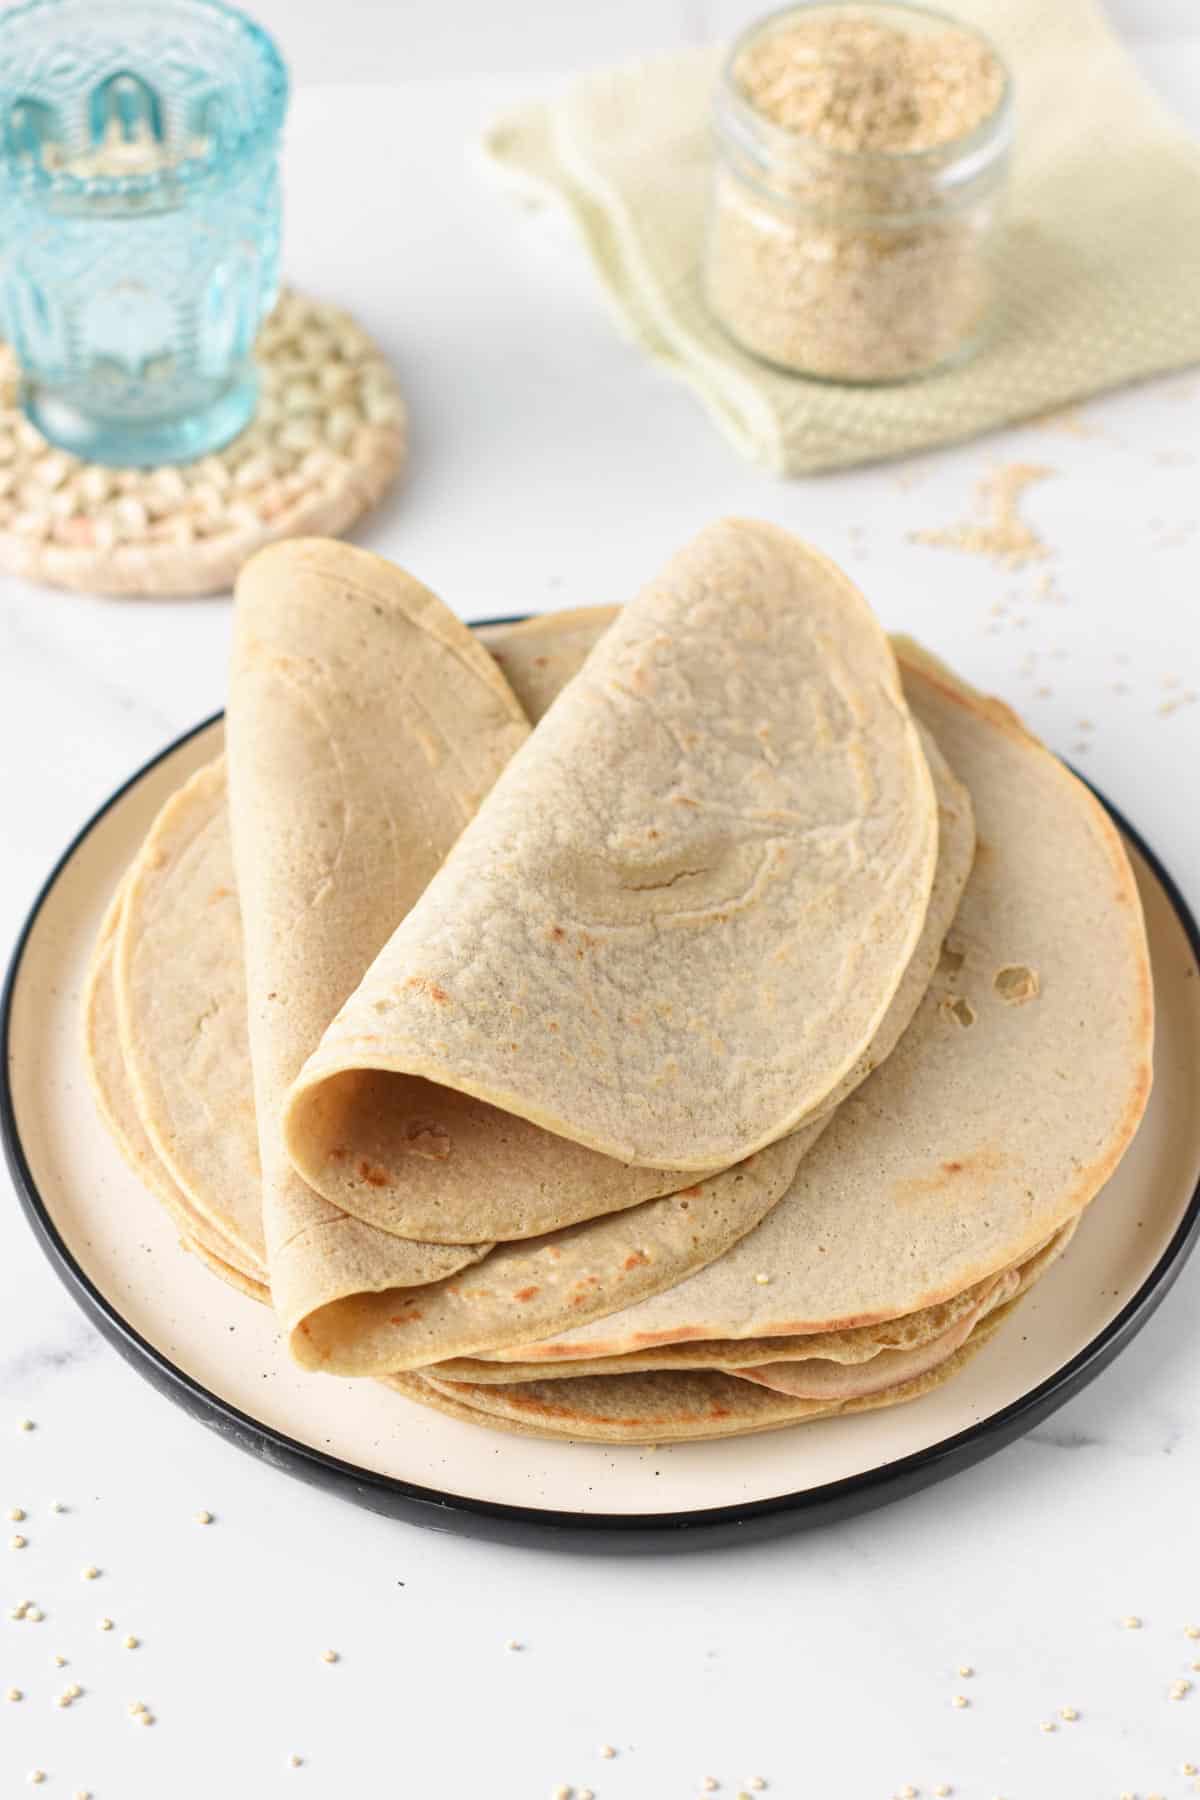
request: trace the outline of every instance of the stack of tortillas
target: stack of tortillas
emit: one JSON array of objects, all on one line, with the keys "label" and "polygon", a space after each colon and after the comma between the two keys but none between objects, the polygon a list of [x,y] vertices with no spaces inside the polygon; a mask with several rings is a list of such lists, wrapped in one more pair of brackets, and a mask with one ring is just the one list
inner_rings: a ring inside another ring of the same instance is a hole
[{"label": "stack of tortillas", "polygon": [[889,644],[861,595],[831,563],[777,527],[737,521],[708,528],[624,609],[590,609],[473,633],[414,579],[365,552],[314,539],[263,551],[240,577],[225,761],[201,769],[164,808],[108,910],[87,994],[86,1042],[98,1100],[125,1153],[212,1270],[274,1308],[292,1356],[310,1370],[373,1377],[454,1417],[504,1429],[633,1443],[737,1434],[914,1398],[961,1367],[1059,1253],[1133,1137],[1149,1092],[1153,993],[1137,891],[1119,836],[1092,795],[997,702],[983,698],[907,640]]}]

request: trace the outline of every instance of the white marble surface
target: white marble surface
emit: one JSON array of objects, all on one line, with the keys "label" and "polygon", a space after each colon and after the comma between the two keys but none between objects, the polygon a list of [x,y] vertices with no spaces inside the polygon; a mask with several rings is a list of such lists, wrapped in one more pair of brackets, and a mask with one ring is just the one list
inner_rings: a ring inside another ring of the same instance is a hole
[{"label": "white marble surface", "polygon": [[[0,1507],[26,1507],[25,1550],[1,1549],[4,1605],[36,1600],[43,1623],[0,1621],[0,1683],[27,1696],[0,1709],[0,1793],[18,1794],[29,1769],[47,1771],[46,1794],[112,1800],[260,1796],[541,1799],[566,1782],[606,1800],[670,1800],[695,1794],[709,1772],[731,1796],[758,1772],[782,1800],[870,1800],[947,1781],[964,1800],[1184,1796],[1183,1762],[1200,1763],[1200,1688],[1173,1704],[1167,1686],[1199,1659],[1200,1571],[1193,1534],[1200,1473],[1200,1263],[1113,1369],[1033,1435],[956,1481],[861,1521],[754,1549],[648,1561],[507,1550],[422,1533],[359,1513],[283,1478],[190,1423],[102,1345],[51,1274],[11,1201],[0,1208]],[[289,147],[289,262],[295,279],[353,305],[395,353],[414,411],[412,480],[360,538],[412,566],[467,617],[623,597],[701,522],[727,509],[778,518],[846,559],[889,625],[912,629],[974,679],[1009,699],[1130,813],[1200,907],[1199,703],[1161,709],[1200,687],[1199,379],[1179,377],[1088,406],[1078,435],[1028,428],[897,467],[785,486],[735,460],[685,393],[649,369],[617,338],[571,247],[545,220],[513,213],[464,166],[463,141],[520,82],[491,79],[370,91],[302,90]],[[41,878],[76,827],[140,761],[222,701],[228,603],[93,602],[12,583],[0,589],[1,940],[13,939]],[[909,531],[966,518],[979,474],[1018,459],[1053,468],[1026,505],[1054,557],[1021,573],[909,542]],[[1158,67],[1200,123],[1200,55],[1176,41]],[[1046,1735],[1039,1724],[1070,1704],[1082,1717]],[[63,1712],[52,1699],[72,1679],[86,1694]],[[141,1698],[158,1717],[146,1730],[125,1714]]]}]

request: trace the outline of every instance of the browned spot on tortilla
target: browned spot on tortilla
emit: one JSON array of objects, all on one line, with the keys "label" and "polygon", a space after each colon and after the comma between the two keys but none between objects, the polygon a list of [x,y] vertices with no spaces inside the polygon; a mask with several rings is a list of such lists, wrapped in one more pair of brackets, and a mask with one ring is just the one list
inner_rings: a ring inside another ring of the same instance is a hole
[{"label": "browned spot on tortilla", "polygon": [[993,987],[1000,999],[1011,1005],[1020,1005],[1036,998],[1040,991],[1040,981],[1036,971],[1024,965],[1007,965],[997,970],[993,980]]},{"label": "browned spot on tortilla", "polygon": [[553,1020],[547,1021],[547,1029],[552,1032],[557,1033],[560,1028],[558,1022]]},{"label": "browned spot on tortilla", "polygon": [[730,1409],[714,1405],[709,1410],[708,1416],[713,1419],[719,1419],[730,1416]]},{"label": "browned spot on tortilla", "polygon": [[415,1120],[405,1122],[401,1141],[405,1152],[429,1160],[445,1160],[449,1157],[451,1148],[449,1136],[443,1128],[434,1122]]},{"label": "browned spot on tortilla", "polygon": [[647,829],[647,838],[651,840],[657,840],[660,836],[659,831],[655,828],[652,827]]},{"label": "browned spot on tortilla", "polygon": [[695,809],[699,807],[699,802],[693,798],[680,794],[676,794],[671,797],[671,803],[678,805],[685,806]]},{"label": "browned spot on tortilla", "polygon": [[449,1002],[449,994],[436,983],[426,977],[420,976],[411,976],[405,982],[406,987],[426,994],[438,1004],[445,1004]]},{"label": "browned spot on tortilla", "polygon": [[420,1309],[411,1306],[407,1311],[389,1317],[389,1323],[396,1325],[401,1325],[420,1320],[423,1315]]},{"label": "browned spot on tortilla", "polygon": [[392,1185],[393,1178],[390,1172],[377,1165],[373,1165],[365,1159],[361,1159],[357,1166],[357,1171],[361,1179],[373,1187],[382,1187]]},{"label": "browned spot on tortilla", "polygon": [[987,1178],[999,1174],[1011,1159],[1005,1153],[989,1145],[953,1161],[943,1162],[934,1174],[906,1178],[893,1184],[893,1198],[900,1204],[942,1197],[956,1198],[967,1189],[985,1187]]},{"label": "browned spot on tortilla", "polygon": [[529,1285],[515,1292],[513,1297],[518,1301],[524,1303],[530,1301],[537,1295],[540,1290],[537,1285]]},{"label": "browned spot on tortilla", "polygon": [[966,999],[960,996],[949,995],[941,1001],[939,1009],[945,1017],[963,1028],[968,1028],[974,1024],[976,1016],[974,1009]]},{"label": "browned spot on tortilla", "polygon": [[348,1153],[345,1145],[336,1145],[331,1148],[328,1153],[328,1160],[338,1162],[344,1161]]},{"label": "browned spot on tortilla", "polygon": [[538,656],[533,659],[535,666],[540,668],[548,666],[549,658],[544,656]]},{"label": "browned spot on tortilla", "polygon": [[565,938],[566,933],[560,925],[554,924],[549,927],[547,931],[548,938],[555,941],[560,941]]},{"label": "browned spot on tortilla", "polygon": [[976,864],[988,860],[994,853],[991,845],[981,838],[977,838],[974,859]]},{"label": "browned spot on tortilla", "polygon": [[207,903],[211,905],[231,895],[233,891],[227,886],[219,885],[210,892]]},{"label": "browned spot on tortilla", "polygon": [[625,1271],[631,1270],[641,1265],[648,1263],[649,1259],[643,1252],[633,1252],[624,1260],[623,1267]]},{"label": "browned spot on tortilla", "polygon": [[678,1190],[679,1196],[693,1197],[697,1197],[702,1194],[703,1188],[701,1184],[697,1184],[684,1189]]}]

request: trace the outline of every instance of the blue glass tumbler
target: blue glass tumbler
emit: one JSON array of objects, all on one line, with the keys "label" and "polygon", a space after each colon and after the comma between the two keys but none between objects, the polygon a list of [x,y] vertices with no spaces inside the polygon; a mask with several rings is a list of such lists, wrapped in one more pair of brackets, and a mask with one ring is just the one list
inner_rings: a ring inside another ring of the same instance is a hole
[{"label": "blue glass tumbler", "polygon": [[0,14],[0,323],[22,366],[24,411],[47,438],[84,459],[127,466],[191,460],[227,442],[249,421],[256,403],[253,340],[277,293],[280,226],[278,150],[288,91],[286,70],[273,43],[256,24],[219,0],[31,0]]}]

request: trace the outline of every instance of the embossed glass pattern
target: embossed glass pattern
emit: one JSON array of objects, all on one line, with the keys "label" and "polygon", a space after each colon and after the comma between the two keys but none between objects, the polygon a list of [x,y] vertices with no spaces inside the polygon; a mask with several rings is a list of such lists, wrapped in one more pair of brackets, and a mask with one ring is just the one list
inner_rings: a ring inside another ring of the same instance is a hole
[{"label": "embossed glass pattern", "polygon": [[0,313],[23,369],[25,411],[49,438],[80,455],[109,463],[139,465],[192,458],[228,441],[251,418],[256,392],[252,348],[259,325],[277,295],[280,227],[278,144],[287,98],[287,75],[272,41],[248,18],[215,0],[32,0],[5,13],[0,26]]}]

